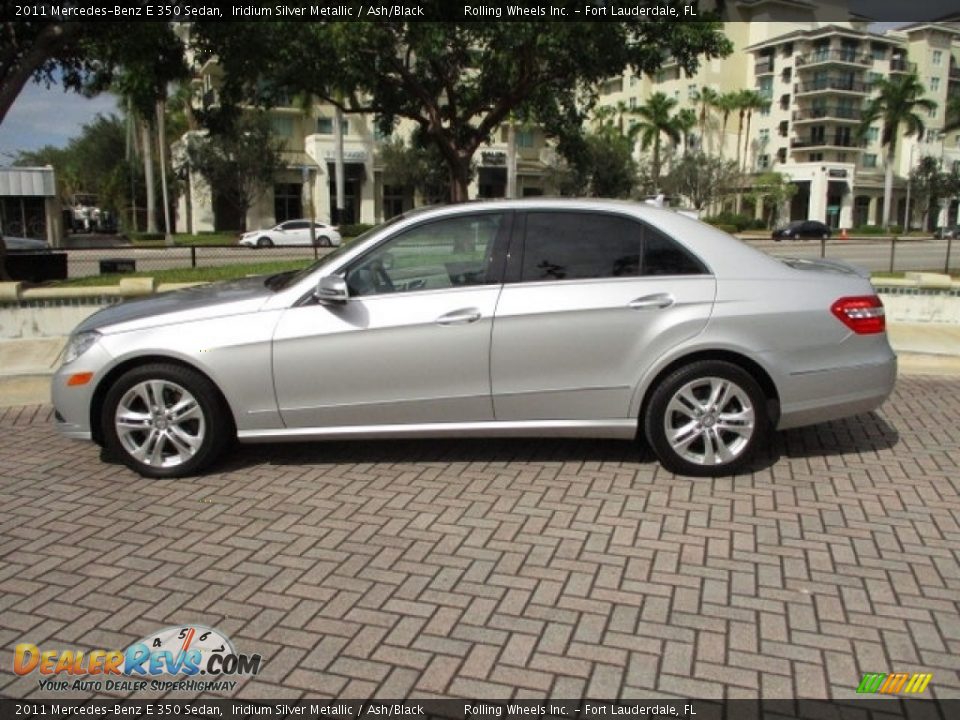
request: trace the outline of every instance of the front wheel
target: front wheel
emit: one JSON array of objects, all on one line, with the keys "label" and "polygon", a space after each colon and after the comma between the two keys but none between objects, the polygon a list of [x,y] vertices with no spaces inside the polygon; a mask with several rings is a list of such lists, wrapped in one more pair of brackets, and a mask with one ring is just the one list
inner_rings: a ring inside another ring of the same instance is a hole
[{"label": "front wheel", "polygon": [[273,246],[273,241],[268,237],[265,236],[258,239],[256,244],[258,248],[269,248]]},{"label": "front wheel", "polygon": [[679,475],[696,476],[717,476],[735,473],[749,463],[759,447],[765,444],[770,431],[770,423],[767,411],[767,398],[754,378],[738,366],[728,362],[711,360],[694,362],[671,373],[656,389],[651,397],[644,420],[644,429],[648,441],[664,467]]},{"label": "front wheel", "polygon": [[181,477],[194,474],[211,464],[225,448],[233,432],[232,418],[212,383],[195,370],[172,364],[158,363],[134,368],[123,375],[107,392],[101,418],[106,450],[113,456],[144,477],[159,478]]}]

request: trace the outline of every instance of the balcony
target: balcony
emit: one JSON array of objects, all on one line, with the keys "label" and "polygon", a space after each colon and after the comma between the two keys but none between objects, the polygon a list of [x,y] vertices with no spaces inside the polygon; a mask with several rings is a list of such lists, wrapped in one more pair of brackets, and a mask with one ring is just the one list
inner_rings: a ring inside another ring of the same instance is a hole
[{"label": "balcony", "polygon": [[891,58],[890,63],[890,73],[903,73],[910,74],[915,73],[917,67],[916,63],[910,62],[903,58]]},{"label": "balcony", "polygon": [[795,93],[796,95],[818,92],[833,91],[848,92],[866,94],[870,92],[870,85],[860,80],[853,80],[848,78],[838,77],[829,77],[807,82],[795,84]]},{"label": "balcony", "polygon": [[861,53],[852,50],[838,49],[823,50],[817,51],[796,57],[796,63],[797,67],[807,67],[820,64],[832,63],[849,64],[861,66],[871,66],[873,63],[873,58],[871,54],[867,53]]},{"label": "balcony", "polygon": [[860,122],[862,115],[862,110],[858,108],[840,107],[829,106],[831,107],[818,107],[796,110],[792,114],[792,120],[795,122],[801,122],[825,119]]},{"label": "balcony", "polygon": [[800,136],[791,140],[791,147],[796,149],[820,147],[831,148],[848,148],[859,149],[863,147],[864,143],[853,137],[835,135],[834,137],[822,136]]},{"label": "balcony", "polygon": [[948,72],[949,78],[951,80],[960,80],[960,66],[955,65],[951,65]]},{"label": "balcony", "polygon": [[755,65],[755,75],[770,74],[774,72],[774,65],[773,58],[770,57],[759,61]]}]

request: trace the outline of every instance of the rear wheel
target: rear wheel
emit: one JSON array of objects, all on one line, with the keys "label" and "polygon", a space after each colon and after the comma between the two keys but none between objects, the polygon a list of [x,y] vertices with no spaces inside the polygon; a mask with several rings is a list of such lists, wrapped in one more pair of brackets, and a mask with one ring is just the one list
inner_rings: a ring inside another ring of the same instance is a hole
[{"label": "rear wheel", "polygon": [[257,239],[257,247],[264,248],[268,248],[273,246],[273,241],[268,237],[264,236]]},{"label": "rear wheel", "polygon": [[197,371],[177,365],[158,363],[135,368],[124,374],[107,392],[101,418],[106,450],[113,456],[144,477],[155,478],[181,477],[194,474],[211,464],[225,448],[233,433],[232,420],[215,387]]},{"label": "rear wheel", "polygon": [[664,467],[679,475],[698,476],[716,476],[734,473],[749,463],[758,448],[765,443],[770,431],[770,423],[766,409],[767,399],[758,383],[740,367],[731,363],[711,360],[694,362],[671,373],[652,394],[644,420],[644,429],[648,441]]}]

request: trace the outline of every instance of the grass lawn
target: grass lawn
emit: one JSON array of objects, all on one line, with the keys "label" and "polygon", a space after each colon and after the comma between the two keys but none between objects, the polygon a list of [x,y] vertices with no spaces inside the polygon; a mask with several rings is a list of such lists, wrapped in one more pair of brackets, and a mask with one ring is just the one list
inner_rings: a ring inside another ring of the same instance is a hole
[{"label": "grass lawn", "polygon": [[175,269],[142,271],[134,273],[97,275],[56,282],[53,286],[59,287],[80,286],[107,286],[116,285],[121,278],[142,277],[154,277],[158,283],[210,282],[240,278],[250,275],[266,275],[291,270],[298,270],[314,262],[309,260],[292,260],[228,265],[217,267],[180,268]]}]

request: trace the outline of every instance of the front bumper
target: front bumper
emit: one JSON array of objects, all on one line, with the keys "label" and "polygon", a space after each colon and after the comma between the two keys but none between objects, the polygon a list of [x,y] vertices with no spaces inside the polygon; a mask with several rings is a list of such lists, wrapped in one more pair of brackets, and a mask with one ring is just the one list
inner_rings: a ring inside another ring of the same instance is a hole
[{"label": "front bumper", "polygon": [[[91,421],[91,409],[97,386],[107,372],[111,358],[99,343],[93,346],[81,356],[69,364],[61,366],[54,374],[51,381],[51,397],[55,412],[55,425],[58,432],[67,438],[83,440],[93,440]],[[81,385],[68,385],[71,376],[91,371],[93,375],[89,381]]]}]

